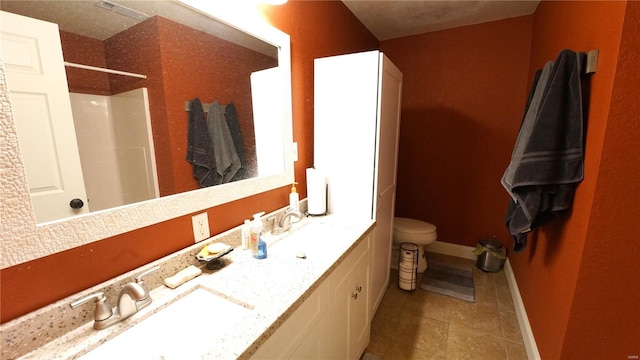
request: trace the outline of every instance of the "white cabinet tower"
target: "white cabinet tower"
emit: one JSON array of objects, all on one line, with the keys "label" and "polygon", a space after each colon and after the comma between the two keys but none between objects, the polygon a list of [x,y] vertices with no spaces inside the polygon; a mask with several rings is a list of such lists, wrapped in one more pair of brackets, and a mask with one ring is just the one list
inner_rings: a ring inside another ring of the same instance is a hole
[{"label": "white cabinet tower", "polygon": [[373,219],[377,221],[372,242],[371,260],[370,317],[374,315],[388,285],[396,188],[396,177],[402,82],[402,72],[380,51],[365,52],[315,59],[314,65],[314,166],[326,175],[328,186],[328,196],[327,209],[328,213],[347,217]]}]

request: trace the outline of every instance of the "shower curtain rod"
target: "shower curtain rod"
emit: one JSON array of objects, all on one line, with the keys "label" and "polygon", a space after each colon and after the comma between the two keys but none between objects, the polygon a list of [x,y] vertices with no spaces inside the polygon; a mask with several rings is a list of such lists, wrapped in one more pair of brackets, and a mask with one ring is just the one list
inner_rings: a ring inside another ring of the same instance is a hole
[{"label": "shower curtain rod", "polygon": [[64,62],[65,67],[66,66],[83,69],[96,71],[109,73],[114,74],[127,76],[145,79],[148,77],[145,75],[127,72],[115,70],[103,68],[68,62]]}]

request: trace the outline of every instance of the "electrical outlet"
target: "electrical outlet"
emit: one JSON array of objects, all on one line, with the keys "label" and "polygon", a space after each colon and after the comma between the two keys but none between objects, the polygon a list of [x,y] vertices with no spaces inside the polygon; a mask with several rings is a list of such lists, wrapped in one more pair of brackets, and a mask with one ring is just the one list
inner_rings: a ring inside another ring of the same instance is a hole
[{"label": "electrical outlet", "polygon": [[192,223],[193,227],[194,239],[196,243],[210,237],[210,233],[207,212],[192,216]]},{"label": "electrical outlet", "polygon": [[293,160],[294,162],[298,161],[298,146],[297,142],[293,142],[292,147],[292,154]]}]

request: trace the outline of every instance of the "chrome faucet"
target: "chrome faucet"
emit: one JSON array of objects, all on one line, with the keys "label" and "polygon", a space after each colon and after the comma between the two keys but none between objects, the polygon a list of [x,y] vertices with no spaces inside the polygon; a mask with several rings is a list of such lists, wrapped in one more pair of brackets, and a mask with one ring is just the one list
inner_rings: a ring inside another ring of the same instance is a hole
[{"label": "chrome faucet", "polygon": [[75,308],[93,300],[97,303],[94,313],[94,329],[104,329],[129,317],[150,304],[152,300],[147,290],[143,286],[142,278],[160,269],[158,265],[138,275],[135,279],[135,282],[131,282],[124,285],[119,294],[117,304],[118,304],[115,312],[108,303],[104,293],[100,292],[87,296],[70,304],[71,308]]},{"label": "chrome faucet", "polygon": [[283,215],[278,223],[278,227],[272,230],[272,234],[276,235],[281,234],[291,229],[291,218],[294,217],[298,219],[302,219],[303,215],[301,212],[292,208],[288,208]]}]

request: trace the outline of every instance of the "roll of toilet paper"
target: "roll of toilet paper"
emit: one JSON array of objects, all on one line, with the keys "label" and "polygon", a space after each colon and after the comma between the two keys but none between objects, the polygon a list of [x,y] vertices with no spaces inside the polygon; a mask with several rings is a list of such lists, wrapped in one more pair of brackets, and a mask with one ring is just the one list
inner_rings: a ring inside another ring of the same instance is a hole
[{"label": "roll of toilet paper", "polygon": [[413,251],[403,251],[401,257],[401,262],[408,262],[412,263],[416,262],[417,256],[417,252]]},{"label": "roll of toilet paper", "polygon": [[412,261],[402,261],[399,266],[400,266],[399,270],[404,271],[410,272],[414,272],[417,268],[419,266]]},{"label": "roll of toilet paper", "polygon": [[309,215],[322,215],[326,214],[327,188],[325,175],[321,170],[313,168],[306,168],[307,192],[307,206]]},{"label": "roll of toilet paper", "polygon": [[399,287],[404,290],[415,290],[417,284],[415,279],[411,280],[407,280],[400,278],[399,281]]}]

